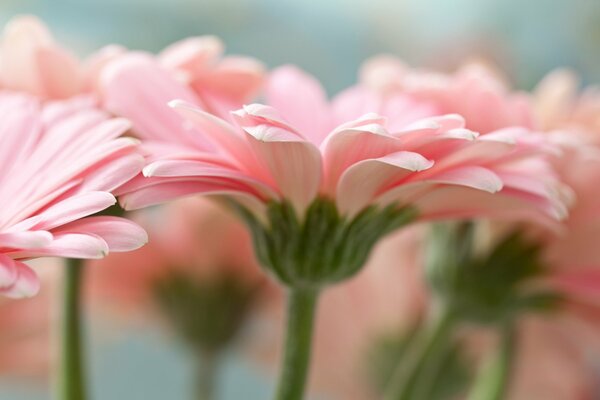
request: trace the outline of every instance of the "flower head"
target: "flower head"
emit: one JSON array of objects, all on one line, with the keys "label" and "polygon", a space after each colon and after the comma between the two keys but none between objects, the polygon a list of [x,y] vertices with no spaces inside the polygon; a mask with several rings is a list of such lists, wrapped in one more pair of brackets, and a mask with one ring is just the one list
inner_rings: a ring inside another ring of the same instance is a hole
[{"label": "flower head", "polygon": [[150,244],[136,251],[122,254],[112,254],[101,260],[94,260],[89,276],[92,299],[97,301],[99,310],[112,312],[113,316],[125,317],[128,322],[137,321],[130,316],[142,317],[143,322],[155,321],[157,316],[176,334],[196,351],[217,352],[223,351],[240,334],[249,315],[254,311],[258,301],[269,292],[253,255],[251,240],[248,233],[236,218],[206,199],[202,198],[189,198],[176,201],[160,209],[137,211],[133,217],[150,232]]},{"label": "flower head", "polygon": [[38,282],[35,273],[22,261],[41,256],[53,256],[83,258],[99,258],[111,251],[124,251],[139,247],[146,241],[146,233],[136,225],[117,217],[89,217],[117,202],[111,192],[137,174],[143,163],[134,139],[119,137],[129,126],[127,121],[120,119],[109,119],[106,114],[86,106],[80,102],[40,104],[39,100],[29,96],[3,92],[0,96],[0,113],[3,123],[0,133],[0,172],[2,208],[0,215],[0,293],[11,296],[29,296],[38,291]]},{"label": "flower head", "polygon": [[525,93],[511,91],[497,71],[482,63],[473,63],[465,64],[453,74],[449,74],[426,70],[411,69],[395,57],[382,55],[372,58],[364,63],[361,73],[361,83],[370,88],[388,96],[402,94],[411,98],[428,102],[441,113],[457,113],[464,117],[468,128],[484,134],[503,128],[518,126],[529,128],[534,127],[534,118],[531,103]]},{"label": "flower head", "polygon": [[0,41],[0,87],[11,90],[25,92],[45,100],[67,99],[85,93],[89,93],[95,90],[97,75],[104,65],[117,54],[124,51],[117,46],[109,46],[92,55],[89,59],[82,61],[78,59],[69,51],[56,42],[49,30],[37,17],[25,15],[13,18],[6,26]]},{"label": "flower head", "polygon": [[169,46],[160,53],[158,57],[161,65],[173,72],[180,81],[188,86],[197,94],[205,109],[216,115],[227,116],[230,110],[235,109],[253,99],[261,88],[264,82],[265,68],[262,63],[252,57],[238,56],[223,56],[224,45],[216,36],[201,36],[184,39]]},{"label": "flower head", "polygon": [[206,282],[217,280],[222,276],[233,277],[248,286],[256,286],[262,279],[252,252],[251,240],[243,225],[234,217],[205,198],[188,198],[175,201],[161,209],[135,212],[131,217],[148,231],[151,240],[149,244],[138,250],[132,252],[110,255],[104,259],[91,261],[95,268],[91,271],[92,297],[100,299],[101,307],[113,307],[129,315],[133,308],[137,314],[143,314],[151,305],[156,285],[162,280],[167,280],[171,274],[183,274],[193,281]]},{"label": "flower head", "polygon": [[600,94],[597,86],[586,87],[582,92],[578,93],[579,80],[576,74],[566,69],[558,69],[545,76],[538,84],[533,92],[532,99],[537,123],[544,131],[565,131],[585,139],[597,146],[600,142]]},{"label": "flower head", "polygon": [[[131,77],[149,71],[148,64],[131,62],[113,68],[105,83],[105,97],[113,110],[132,119],[135,124],[155,130],[159,127],[181,126],[169,137],[166,130],[144,144],[149,158],[143,177],[139,177],[119,191],[125,208],[134,209],[196,193],[222,195],[240,205],[262,224],[269,219],[287,220],[287,232],[316,229],[305,226],[313,219],[318,226],[326,215],[331,223],[321,230],[323,235],[330,235],[342,222],[340,241],[344,243],[354,240],[372,244],[380,235],[414,219],[464,218],[485,215],[525,215],[540,219],[564,213],[564,205],[550,167],[544,160],[545,144],[522,128],[501,130],[482,136],[465,128],[464,118],[455,114],[417,118],[431,111],[427,106],[408,101],[397,103],[405,108],[386,108],[388,119],[368,111],[377,109],[377,104],[362,100],[359,93],[345,93],[329,103],[322,88],[315,79],[290,66],[274,72],[267,90],[269,105],[255,104],[247,105],[231,114],[232,123],[225,121],[185,101],[174,101],[169,103],[186,121],[176,120],[170,111],[159,107],[156,101],[174,93],[185,93],[182,87],[165,78],[157,79],[152,108],[144,108],[132,101],[138,94],[154,92],[144,81]],[[361,239],[354,235],[366,229],[350,228],[353,220],[376,224],[371,227],[377,234]],[[351,110],[344,105],[353,101],[356,105]]]}]

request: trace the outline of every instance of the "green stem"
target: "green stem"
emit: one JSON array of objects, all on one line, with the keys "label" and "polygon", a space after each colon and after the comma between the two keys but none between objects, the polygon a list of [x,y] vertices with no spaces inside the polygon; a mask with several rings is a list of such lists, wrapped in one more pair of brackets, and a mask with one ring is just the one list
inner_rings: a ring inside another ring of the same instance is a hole
[{"label": "green stem", "polygon": [[318,295],[318,291],[313,289],[290,289],[288,295],[288,309],[286,335],[283,362],[278,385],[276,400],[303,400],[305,385],[307,378],[311,352],[311,345],[315,312]]},{"label": "green stem", "polygon": [[497,349],[480,371],[477,377],[474,385],[468,397],[468,400],[501,400],[505,398],[510,378],[510,372],[515,351],[516,338],[516,334],[514,326],[510,325],[503,327],[501,334],[501,342]]},{"label": "green stem", "polygon": [[216,398],[216,389],[218,384],[217,380],[219,363],[219,358],[217,353],[203,351],[201,357],[198,361],[197,372],[197,383],[196,387],[198,400],[212,400]]},{"label": "green stem", "polygon": [[68,259],[66,263],[65,270],[64,290],[62,324],[62,356],[59,374],[58,398],[61,400],[84,400],[86,396],[84,373],[82,338],[81,308],[81,285],[84,265],[82,260],[78,259]]},{"label": "green stem", "polygon": [[446,357],[452,334],[455,320],[451,312],[443,307],[437,314],[430,324],[424,336],[416,337],[416,342],[404,360],[397,366],[396,370],[384,395],[384,400],[422,400],[430,397],[430,392],[434,389],[433,380],[438,375]]}]

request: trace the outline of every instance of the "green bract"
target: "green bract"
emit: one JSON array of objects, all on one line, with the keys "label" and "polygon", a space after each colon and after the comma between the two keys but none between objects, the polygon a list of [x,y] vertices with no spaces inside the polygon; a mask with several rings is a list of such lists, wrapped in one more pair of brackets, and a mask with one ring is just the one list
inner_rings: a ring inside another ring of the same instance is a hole
[{"label": "green bract", "polygon": [[437,297],[461,320],[485,324],[502,324],[525,312],[543,312],[554,309],[560,302],[561,298],[559,294],[533,285],[537,279],[543,277],[546,271],[538,245],[530,242],[518,230],[501,239],[488,253],[478,254],[473,250],[474,230],[472,223],[463,223],[458,225],[444,224],[437,224],[432,231],[427,263],[427,272],[429,281]]},{"label": "green bract", "polygon": [[234,205],[249,227],[252,234],[256,255],[262,266],[288,287],[299,288],[317,288],[349,278],[357,272],[365,264],[372,249],[379,239],[394,230],[413,221],[417,214],[415,209],[411,207],[400,208],[393,205],[382,208],[373,206],[365,209],[353,218],[348,218],[339,214],[334,202],[328,199],[318,198],[310,205],[303,216],[303,220],[299,220],[293,207],[287,202],[270,202],[267,207],[267,224],[262,222],[246,209],[238,204]]},{"label": "green bract", "polygon": [[203,354],[209,354],[218,353],[228,346],[239,332],[257,294],[257,287],[244,282],[236,277],[225,275],[208,279],[198,280],[188,274],[173,271],[155,283],[154,292],[156,302],[179,336],[192,348]]}]

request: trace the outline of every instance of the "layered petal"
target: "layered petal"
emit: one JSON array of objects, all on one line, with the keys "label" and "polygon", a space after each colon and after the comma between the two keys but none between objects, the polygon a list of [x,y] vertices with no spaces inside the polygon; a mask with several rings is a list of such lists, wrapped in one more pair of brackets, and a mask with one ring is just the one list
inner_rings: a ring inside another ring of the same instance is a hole
[{"label": "layered petal", "polygon": [[4,116],[3,127],[0,131],[0,172],[2,208],[0,215],[0,292],[8,296],[21,297],[34,295],[40,287],[35,272],[20,260],[46,256],[81,258],[99,258],[107,254],[110,248],[117,251],[127,251],[138,247],[146,241],[146,236],[142,229],[125,220],[102,217],[84,218],[102,211],[117,202],[112,192],[140,173],[144,163],[143,156],[138,153],[136,140],[120,137],[130,127],[129,122],[122,119],[113,119],[84,100],[42,103],[39,99],[22,94],[2,93],[0,97],[0,115]]}]

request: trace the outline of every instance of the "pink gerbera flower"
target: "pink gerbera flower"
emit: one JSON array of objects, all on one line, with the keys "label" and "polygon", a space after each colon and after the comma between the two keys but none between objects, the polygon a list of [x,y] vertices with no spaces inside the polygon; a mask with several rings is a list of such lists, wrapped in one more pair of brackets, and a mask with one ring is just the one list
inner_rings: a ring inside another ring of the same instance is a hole
[{"label": "pink gerbera flower", "polygon": [[25,92],[46,100],[66,99],[86,93],[95,92],[97,76],[108,61],[125,50],[117,46],[108,46],[95,53],[85,60],[81,61],[71,52],[56,42],[48,28],[35,16],[26,15],[13,18],[6,24],[0,43],[0,87],[11,90]]},{"label": "pink gerbera flower", "polygon": [[99,258],[111,251],[125,251],[140,247],[146,240],[146,233],[136,225],[124,219],[104,216],[88,217],[116,203],[111,192],[137,174],[141,168],[143,161],[136,149],[136,140],[119,136],[128,129],[130,123],[121,119],[109,119],[106,114],[97,110],[83,107],[80,103],[48,103],[42,106],[38,100],[29,96],[4,92],[0,96],[0,113],[3,123],[0,132],[0,201],[2,205],[0,215],[0,292],[13,297],[34,295],[38,289],[38,281],[35,274],[23,261],[40,256],[54,256],[80,258]]},{"label": "pink gerbera flower", "polygon": [[[111,63],[102,80],[104,96],[108,109],[131,119],[138,134],[149,139],[144,144],[149,159],[143,174],[119,191],[124,207],[134,209],[197,193],[224,195],[250,211],[260,221],[270,218],[267,209],[274,204],[290,204],[300,220],[307,219],[307,212],[315,202],[329,202],[342,219],[349,221],[372,207],[410,210],[421,219],[460,218],[484,215],[528,217],[546,219],[565,214],[564,195],[543,155],[548,150],[544,140],[522,128],[499,130],[480,137],[476,132],[466,129],[464,119],[456,114],[419,118],[434,112],[428,104],[398,98],[395,108],[379,109],[377,103],[360,100],[358,93],[344,93],[329,103],[322,88],[315,79],[292,67],[285,67],[274,72],[267,89],[268,105],[250,104],[231,114],[232,124],[216,117],[189,103],[194,99],[187,88],[178,83],[143,56]],[[164,102],[176,96],[187,100],[170,102],[179,116],[163,106]],[[371,112],[386,112],[388,119]]]}]

